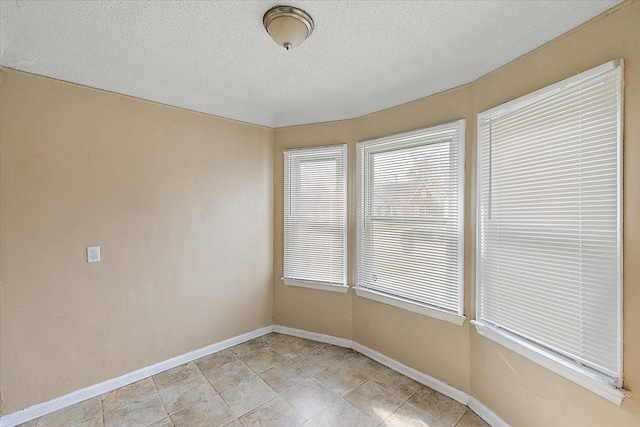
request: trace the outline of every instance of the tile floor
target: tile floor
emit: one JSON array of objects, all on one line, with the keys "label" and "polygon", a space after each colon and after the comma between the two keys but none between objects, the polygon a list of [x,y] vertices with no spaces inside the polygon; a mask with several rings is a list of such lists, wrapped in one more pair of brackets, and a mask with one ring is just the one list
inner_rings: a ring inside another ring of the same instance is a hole
[{"label": "tile floor", "polygon": [[219,426],[231,427],[252,426],[363,427],[372,426],[401,427],[488,427],[486,423],[466,407],[352,350],[280,334],[272,333],[211,355],[24,424],[23,427],[85,427],[106,426],[147,427]]}]

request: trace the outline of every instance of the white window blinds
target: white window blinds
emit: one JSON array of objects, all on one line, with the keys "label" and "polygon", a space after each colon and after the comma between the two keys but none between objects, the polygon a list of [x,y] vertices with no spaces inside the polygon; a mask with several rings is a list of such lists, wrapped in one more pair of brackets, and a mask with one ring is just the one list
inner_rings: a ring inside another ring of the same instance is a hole
[{"label": "white window blinds", "polygon": [[358,144],[359,172],[357,236],[357,288],[462,316],[462,293],[464,125],[462,121]]},{"label": "white window blinds", "polygon": [[580,371],[608,379],[611,383],[620,385],[622,364],[621,359],[621,147],[622,69],[612,62],[535,93],[478,115],[478,245],[477,249],[478,317],[481,323],[495,328],[555,358],[559,358]]},{"label": "white window blinds", "polygon": [[284,279],[315,284],[346,286],[346,145],[290,150],[284,151]]}]

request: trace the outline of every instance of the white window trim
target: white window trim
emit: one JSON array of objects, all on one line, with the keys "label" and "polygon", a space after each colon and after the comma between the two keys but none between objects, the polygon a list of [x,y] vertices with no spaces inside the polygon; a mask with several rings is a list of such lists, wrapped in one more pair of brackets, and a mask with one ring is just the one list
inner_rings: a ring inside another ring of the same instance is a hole
[{"label": "white window trim", "polygon": [[[346,293],[349,288],[347,283],[348,267],[348,153],[347,144],[337,144],[343,150],[344,156],[343,177],[345,189],[344,198],[344,231],[343,242],[344,252],[343,257],[344,261],[344,284],[316,281],[312,281],[282,277],[281,279],[284,285],[334,292]],[[318,146],[305,148],[288,149],[284,151],[298,151],[296,150],[307,151],[316,150],[320,151],[327,148],[331,148],[336,147],[333,145]],[[283,270],[284,268],[284,246],[283,248]],[[284,225],[284,216],[283,218],[283,227]]]},{"label": "white window trim", "polygon": [[[564,359],[543,348],[533,344],[483,321],[478,319],[469,321],[475,326],[478,333],[489,340],[493,341],[587,389],[612,402],[619,406],[628,394],[628,390],[613,385],[597,374],[569,363]],[[516,108],[520,108],[535,102],[542,97],[560,91],[577,82],[625,65],[623,59],[616,59],[521,97],[495,107],[478,114],[476,128],[478,132],[483,121],[509,112]],[[622,181],[623,173],[622,148],[618,152],[618,225],[618,241],[619,277],[623,278],[622,229],[623,202]],[[476,213],[476,290],[475,295],[479,295],[480,279],[480,267],[477,256],[480,252],[480,216]],[[481,198],[480,179],[481,169],[476,167],[476,208],[480,206]],[[617,131],[619,144],[622,144],[622,134],[624,115],[619,107],[618,114],[620,118]],[[623,317],[623,293],[621,290],[619,304],[620,308],[619,312],[622,338],[624,336]],[[480,135],[476,131],[476,159],[480,156],[479,146],[480,142]],[[621,104],[624,105],[624,76],[620,89]],[[480,313],[480,301],[476,296],[476,313]],[[623,351],[620,351],[620,366],[623,370]],[[620,382],[624,374],[620,371]]]},{"label": "white window trim", "polygon": [[[459,224],[459,272],[460,276],[458,313],[453,313],[391,295],[384,294],[365,287],[355,286],[356,295],[420,314],[446,321],[462,326],[467,318],[464,314],[464,251],[465,243],[464,238],[465,232],[464,228],[465,214],[465,167],[466,123],[465,118],[456,121],[430,127],[428,129],[435,131],[442,129],[450,129],[454,123],[457,127],[458,144],[460,149],[459,164],[459,171],[460,185],[458,202],[460,207]],[[356,169],[356,197],[363,191],[361,187],[362,169],[360,154],[358,155]],[[407,136],[423,132],[424,128],[420,130],[396,135],[398,136]],[[356,238],[356,252],[361,251],[359,238]],[[366,141],[372,143],[387,139],[387,137]],[[355,270],[357,276],[358,263],[356,263]]]},{"label": "white window trim", "polygon": [[564,359],[555,355],[513,335],[480,321],[472,320],[471,322],[475,327],[477,332],[484,337],[542,366],[567,379],[576,383],[618,405],[620,405],[628,392],[623,389],[617,388],[606,382],[598,376],[569,363]]},{"label": "white window trim", "polygon": [[572,85],[578,82],[614,69],[619,66],[623,66],[623,59],[616,59],[566,79],[533,92],[484,111],[478,114],[478,125],[483,120],[487,119],[508,113],[517,108],[521,108],[529,105],[537,101],[542,97],[546,97],[553,93],[561,91],[567,87]]},{"label": "white window trim", "polygon": [[283,277],[282,280],[283,284],[289,286],[301,287],[306,288],[333,292],[346,293],[350,287],[348,285],[334,284],[326,282],[314,281],[308,281],[296,279],[289,279]]},{"label": "white window trim", "polygon": [[369,289],[359,287],[355,287],[356,295],[362,297],[389,305],[409,311],[428,316],[437,319],[449,322],[457,325],[462,326],[466,320],[466,316],[441,310],[430,306],[411,301],[395,296],[385,294]]}]

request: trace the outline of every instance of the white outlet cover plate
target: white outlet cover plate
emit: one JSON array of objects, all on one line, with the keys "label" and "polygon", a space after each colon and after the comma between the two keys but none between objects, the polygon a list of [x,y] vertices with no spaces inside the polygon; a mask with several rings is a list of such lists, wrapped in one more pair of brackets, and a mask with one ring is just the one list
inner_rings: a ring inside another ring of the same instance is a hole
[{"label": "white outlet cover plate", "polygon": [[101,261],[100,250],[100,246],[91,246],[87,248],[87,259],[89,263],[99,262]]}]

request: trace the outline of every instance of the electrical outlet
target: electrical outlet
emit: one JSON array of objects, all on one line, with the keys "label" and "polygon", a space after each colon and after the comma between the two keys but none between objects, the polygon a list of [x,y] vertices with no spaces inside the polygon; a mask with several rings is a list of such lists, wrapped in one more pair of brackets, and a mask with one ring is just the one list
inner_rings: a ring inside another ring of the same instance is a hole
[{"label": "electrical outlet", "polygon": [[92,246],[87,248],[87,259],[89,263],[99,262],[101,261],[100,250],[100,246]]}]

